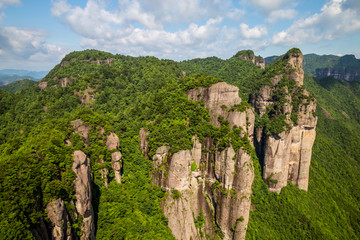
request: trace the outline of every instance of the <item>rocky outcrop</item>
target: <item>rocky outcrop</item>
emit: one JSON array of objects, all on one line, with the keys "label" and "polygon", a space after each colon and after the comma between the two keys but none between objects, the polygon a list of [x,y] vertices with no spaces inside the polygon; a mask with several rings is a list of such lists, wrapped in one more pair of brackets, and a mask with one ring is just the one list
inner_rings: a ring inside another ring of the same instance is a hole
[{"label": "rocky outcrop", "polygon": [[83,151],[76,150],[73,154],[74,158],[72,169],[76,173],[75,186],[75,191],[76,203],[75,201],[76,212],[82,216],[82,221],[81,228],[82,234],[79,239],[95,239],[95,235],[94,214],[93,207],[91,201],[92,197],[91,186],[90,167],[90,163],[88,158]]},{"label": "rocky outcrop", "polygon": [[38,84],[38,86],[39,88],[44,89],[46,88],[48,83],[45,81],[41,82]]},{"label": "rocky outcrop", "polygon": [[52,224],[52,239],[59,240],[68,240],[73,239],[70,222],[69,221],[69,217],[64,203],[62,199],[58,198],[60,199],[53,200],[52,202],[48,203],[46,207],[47,215]]},{"label": "rocky outcrop", "polygon": [[[242,149],[235,151],[231,146],[220,152],[210,152],[214,148],[211,138],[206,138],[204,147],[194,136],[194,144],[192,150],[183,150],[175,153],[171,156],[168,155],[169,147],[163,146],[158,149],[153,159],[155,172],[154,177],[154,182],[168,190],[170,196],[163,201],[162,206],[165,215],[168,219],[170,228],[174,236],[178,239],[200,239],[206,235],[212,237],[223,235],[225,239],[245,239],[246,230],[249,218],[249,214],[251,202],[251,189],[254,176],[253,164],[249,154]],[[199,226],[198,222],[202,219],[203,225]],[[203,152],[202,148],[208,149]]]},{"label": "rocky outcrop", "polygon": [[86,105],[91,105],[95,100],[96,94],[95,92],[96,88],[92,88],[88,87],[83,91],[74,91],[75,94],[79,96],[79,100]]},{"label": "rocky outcrop", "polygon": [[62,87],[66,87],[68,85],[72,83],[73,79],[72,77],[71,79],[67,77],[63,78],[59,81],[59,82]]},{"label": "rocky outcrop", "polygon": [[251,61],[253,63],[257,66],[263,69],[265,69],[265,59],[260,56],[255,56],[254,52],[251,50],[242,50],[244,51],[239,51],[235,56],[243,59],[247,61]]},{"label": "rocky outcrop", "polygon": [[317,78],[333,77],[334,78],[338,80],[355,81],[359,81],[360,79],[360,69],[350,69],[342,68],[344,69],[330,68],[319,68],[315,70],[316,74],[315,74]]},{"label": "rocky outcrop", "polygon": [[219,117],[229,121],[232,129],[235,126],[242,128],[247,134],[250,140],[253,136],[254,126],[255,115],[252,109],[246,107],[239,96],[239,89],[236,87],[228,84],[224,82],[220,82],[215,84],[208,88],[202,88],[189,90],[187,93],[188,99],[197,101],[204,100],[206,108],[208,106],[211,119],[211,123],[215,126],[220,127],[220,123],[218,120]]},{"label": "rocky outcrop", "polygon": [[83,121],[81,119],[77,119],[71,122],[71,123],[73,127],[74,131],[72,132],[75,134],[79,134],[79,135],[82,139],[85,145],[88,146],[89,142],[89,136],[88,138],[89,132],[91,127],[89,125],[85,125]]},{"label": "rocky outcrop", "polygon": [[[248,224],[251,201],[251,189],[254,177],[253,163],[249,154],[242,147],[235,149],[230,145],[221,151],[217,150],[217,144],[210,137],[206,137],[202,144],[195,135],[193,139],[193,148],[189,150],[182,150],[175,153],[170,152],[171,146],[162,146],[157,149],[155,154],[152,158],[153,162],[153,183],[166,189],[169,195],[161,205],[165,215],[168,219],[168,224],[174,236],[178,239],[191,239],[216,238],[223,237],[223,239],[245,239],[246,229]],[[244,137],[253,135],[254,127],[254,112],[243,104],[238,94],[238,88],[222,82],[213,85],[208,88],[201,88],[188,91],[188,99],[197,101],[204,100],[205,106],[209,108],[212,124],[220,127],[219,117],[228,120],[232,128],[236,126],[243,129],[240,134]]]},{"label": "rocky outcrop", "polygon": [[113,150],[113,151],[111,155],[111,163],[113,171],[114,171],[115,179],[117,183],[121,183],[121,173],[122,163],[121,158],[122,160],[122,155],[120,151],[116,151],[119,147],[119,140],[118,136],[114,133],[113,132],[107,137],[106,146],[107,146],[109,150]]},{"label": "rocky outcrop", "polygon": [[149,151],[148,147],[147,136],[151,133],[143,128],[141,128],[139,135],[139,141],[140,149],[143,153],[146,158],[148,155],[148,151]]},{"label": "rocky outcrop", "polygon": [[[287,62],[284,72],[272,78],[272,84],[264,86],[252,97],[252,104],[260,117],[267,113],[268,109],[272,109],[279,116],[284,116],[284,125],[287,125],[283,132],[276,134],[270,133],[268,129],[262,127],[256,128],[255,146],[259,156],[263,163],[263,178],[269,185],[269,190],[273,192],[280,192],[282,188],[286,186],[289,181],[301,189],[307,190],[308,186],[309,169],[311,158],[312,148],[316,135],[315,130],[317,122],[317,118],[314,114],[316,109],[316,102],[307,91],[302,88],[303,83],[304,73],[302,66],[303,55],[299,51],[295,51],[285,55],[282,60]],[[288,86],[281,85],[281,81],[285,79],[295,80],[296,86],[290,90]],[[297,117],[297,122],[293,122],[292,115]],[[293,105],[294,99],[300,103],[297,105]],[[282,102],[278,99],[280,94],[283,98]]]}]

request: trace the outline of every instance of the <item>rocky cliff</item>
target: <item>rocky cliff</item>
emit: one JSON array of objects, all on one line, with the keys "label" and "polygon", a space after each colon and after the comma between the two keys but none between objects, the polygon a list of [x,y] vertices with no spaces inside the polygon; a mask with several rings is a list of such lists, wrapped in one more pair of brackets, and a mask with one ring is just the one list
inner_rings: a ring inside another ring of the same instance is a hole
[{"label": "rocky cliff", "polygon": [[[170,154],[171,146],[162,146],[156,150],[156,154],[152,157],[154,170],[153,175],[153,182],[166,189],[169,195],[162,203],[162,208],[169,221],[169,226],[177,239],[206,239],[218,237],[225,239],[245,239],[247,225],[249,218],[251,190],[254,175],[253,162],[247,149],[243,146],[236,149],[231,145],[219,151],[218,144],[210,137],[206,137],[201,144],[197,137],[193,135],[193,149],[185,150]],[[188,91],[188,99],[197,101],[204,100],[205,106],[209,108],[212,125],[220,126],[219,117],[229,121],[231,128],[236,127],[243,129],[239,134],[245,139],[252,135],[254,123],[254,113],[250,106],[241,111],[236,107],[242,104],[236,87],[220,82],[208,88],[201,88]],[[142,132],[140,141],[143,146],[147,145],[144,139],[147,135]],[[250,141],[247,142],[251,149]]]},{"label": "rocky cliff", "polygon": [[93,207],[91,202],[92,198],[91,184],[90,167],[89,159],[84,152],[78,150],[73,153],[74,158],[74,162],[72,168],[76,175],[75,186],[75,193],[76,201],[75,199],[76,215],[80,213],[82,220],[81,228],[82,232],[80,238],[81,240],[90,239],[95,239],[95,235],[94,214]]},{"label": "rocky cliff", "polygon": [[[309,169],[311,158],[312,146],[315,140],[317,119],[315,115],[316,105],[316,101],[303,87],[304,72],[302,68],[303,54],[299,51],[294,51],[286,54],[274,67],[283,66],[281,71],[277,75],[271,77],[271,83],[261,87],[257,93],[253,95],[251,102],[263,123],[256,128],[255,144],[258,155],[263,163],[263,178],[269,185],[269,191],[278,192],[290,181],[301,189],[307,190],[308,186]],[[267,71],[274,71],[270,69]]]},{"label": "rocky cliff", "polygon": [[242,50],[244,51],[240,51],[234,56],[237,57],[238,57],[248,61],[250,61],[260,68],[265,69],[265,59],[260,56],[255,56],[254,52],[251,50]]},{"label": "rocky cliff", "polygon": [[[202,142],[193,135],[193,149],[171,153],[171,146],[162,146],[157,149],[155,155],[151,157],[153,161],[153,183],[166,189],[169,196],[162,202],[162,208],[169,221],[169,226],[177,239],[197,239],[219,237],[226,239],[245,239],[251,204],[252,185],[254,177],[253,163],[250,155],[251,149],[255,146],[257,154],[262,162],[263,178],[269,185],[269,191],[278,192],[290,182],[302,189],[307,190],[312,147],[315,137],[315,129],[318,118],[314,115],[316,108],[316,101],[303,87],[304,72],[302,68],[303,54],[295,49],[283,56],[280,61],[262,74],[269,80],[251,98],[252,107],[241,99],[237,88],[221,81],[207,88],[202,87],[187,91],[188,100],[203,101],[210,114],[210,121],[212,125],[221,128],[223,123],[227,121],[231,129],[240,129],[238,133],[240,137],[248,141],[247,147],[243,145],[236,150],[232,144],[220,150],[219,145],[212,137],[205,137]],[[140,148],[146,156],[148,152],[148,144],[145,137],[149,134],[143,128],[140,132]],[[257,113],[258,117],[255,127],[255,117]]]},{"label": "rocky cliff", "polygon": [[[75,150],[72,155],[73,159],[72,170],[75,174],[74,187],[74,199],[69,204],[74,207],[67,208],[64,202],[61,198],[55,199],[47,204],[46,208],[47,216],[50,221],[51,238],[60,240],[67,239],[95,239],[95,218],[92,200],[92,194],[93,177],[91,173],[90,159],[82,150]],[[111,166],[114,173],[114,178],[117,183],[121,183],[122,155],[119,149],[119,138],[113,131],[105,138],[104,128],[94,127],[85,123],[80,118],[70,122],[73,128],[73,135],[77,134],[84,145],[88,148],[91,143],[89,137],[93,130],[101,141],[106,140],[105,146],[111,152]],[[106,167],[100,167],[100,175],[105,187],[108,187],[108,177],[109,169]],[[99,156],[98,164],[101,165],[105,164],[103,157]],[[64,143],[71,148],[72,142],[68,138]],[[73,223],[78,223],[78,230],[74,229]]]},{"label": "rocky cliff", "polygon": [[360,79],[360,69],[350,69],[342,68],[344,69],[326,68],[319,68],[315,70],[316,72],[315,74],[317,78],[319,78],[332,77],[338,80],[355,81],[359,81]]}]

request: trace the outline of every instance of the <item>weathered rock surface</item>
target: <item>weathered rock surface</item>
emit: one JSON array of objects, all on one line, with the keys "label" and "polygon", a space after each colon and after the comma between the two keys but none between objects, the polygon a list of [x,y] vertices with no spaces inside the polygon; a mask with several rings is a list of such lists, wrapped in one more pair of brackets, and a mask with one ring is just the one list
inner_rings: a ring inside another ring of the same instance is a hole
[{"label": "weathered rock surface", "polygon": [[38,84],[38,87],[42,89],[46,88],[48,83],[45,81],[41,82]]},{"label": "weathered rock surface", "polygon": [[[153,183],[165,188],[169,191],[169,196],[162,202],[162,208],[169,222],[169,226],[174,236],[178,239],[191,239],[214,238],[219,237],[218,232],[221,231],[225,239],[245,239],[246,229],[248,224],[251,201],[251,189],[254,177],[253,164],[249,154],[241,148],[235,151],[232,145],[221,151],[216,151],[217,147],[211,138],[205,138],[202,145],[196,136],[193,136],[193,149],[180,151],[169,155],[170,146],[159,147],[153,157]],[[207,88],[195,89],[188,91],[188,99],[197,101],[204,100],[205,106],[209,108],[212,124],[219,127],[218,117],[220,116],[229,121],[232,127],[237,126],[242,128],[244,134],[253,137],[255,115],[251,108],[241,112],[233,107],[242,103],[238,93],[238,88],[222,82]],[[194,224],[202,217],[204,225]],[[173,191],[178,191],[181,197],[177,196]]]},{"label": "weathered rock surface", "polygon": [[76,200],[75,205],[77,213],[81,215],[83,221],[81,226],[82,234],[80,239],[95,239],[95,235],[94,214],[93,207],[91,201],[92,197],[91,188],[90,165],[89,158],[81,151],[77,150],[73,153],[74,159],[72,170],[76,173],[75,188],[75,194]]},{"label": "weathered rock surface", "polygon": [[146,139],[147,137],[147,136],[151,133],[143,128],[141,128],[139,135],[139,141],[140,149],[143,153],[146,158],[148,154],[148,143]]},{"label": "weathered rock surface", "polygon": [[[203,234],[213,237],[216,237],[215,226],[218,226],[224,235],[224,239],[245,239],[246,230],[249,218],[249,214],[251,202],[251,189],[254,176],[254,170],[250,155],[240,148],[236,153],[231,146],[220,152],[202,152],[202,148],[211,149],[214,147],[211,139],[206,139],[205,147],[199,142],[197,138],[193,138],[194,144],[192,150],[183,150],[178,152],[166,159],[170,147],[163,146],[159,148],[153,159],[155,172],[154,181],[157,184],[168,189],[170,196],[164,200],[162,206],[165,215],[169,221],[169,226],[174,236],[178,239],[200,239]],[[195,220],[202,214],[204,218],[205,225],[198,228],[195,224]],[[180,198],[172,198],[172,192],[175,188],[181,194]],[[196,169],[192,169],[195,163]],[[167,174],[163,174],[166,170]]]},{"label": "weathered rock surface", "polygon": [[68,240],[73,239],[73,237],[71,231],[71,226],[69,221],[69,217],[64,204],[63,200],[59,198],[51,202],[46,206],[47,214],[47,215],[50,220],[52,224],[52,239],[59,240]]},{"label": "weathered rock surface", "polygon": [[199,101],[203,99],[205,103],[205,107],[209,107],[210,111],[211,122],[214,126],[221,127],[217,117],[221,117],[229,121],[232,129],[234,125],[240,127],[247,133],[249,139],[252,139],[254,130],[254,126],[255,114],[251,108],[247,108],[245,111],[241,112],[231,108],[237,105],[241,104],[241,99],[239,96],[239,90],[237,87],[228,84],[224,82],[220,82],[215,84],[208,88],[191,89],[187,93],[188,99],[191,100]]},{"label": "weathered rock surface", "polygon": [[82,120],[80,119],[78,119],[71,122],[71,123],[73,127],[74,131],[73,133],[75,134],[79,134],[82,139],[83,140],[85,145],[88,146],[89,142],[89,138],[88,135],[91,127],[90,126],[86,126]]},{"label": "weathered rock surface", "polygon": [[[121,158],[122,160],[122,155],[120,151],[113,151],[111,155],[111,162],[113,170],[115,175],[115,179],[117,183],[121,183],[121,173],[122,163]],[[113,150],[118,149],[120,143],[119,140],[118,136],[114,133],[112,132],[107,138],[106,146],[107,146],[109,150]]]},{"label": "weathered rock surface", "polygon": [[78,91],[80,92],[74,91],[75,94],[79,96],[79,100],[86,105],[91,105],[95,100],[96,94],[95,92],[96,88],[92,88],[88,87],[83,91]]},{"label": "weathered rock surface", "polygon": [[[280,192],[282,188],[286,186],[289,181],[301,189],[307,190],[308,186],[309,168],[311,159],[312,147],[315,139],[317,119],[314,115],[316,108],[316,101],[305,99],[300,102],[298,109],[293,109],[292,100],[292,93],[285,87],[286,100],[281,107],[280,112],[285,115],[285,122],[290,125],[290,129],[277,135],[267,135],[262,127],[255,130],[256,135],[255,144],[258,154],[263,160],[263,178],[269,185],[269,190],[273,192]],[[266,113],[267,108],[272,106],[275,102],[273,97],[278,89],[277,84],[285,77],[296,81],[297,87],[301,87],[303,84],[304,72],[302,68],[302,63],[303,55],[300,52],[288,55],[284,59],[288,61],[289,72],[272,78],[272,86],[267,85],[262,87],[257,95],[253,97],[252,104],[261,117]],[[297,114],[297,126],[291,120],[291,114],[294,110]],[[309,93],[305,90],[301,90],[302,96],[309,97]]]},{"label": "weathered rock surface", "polygon": [[332,77],[338,80],[355,81],[359,81],[360,79],[360,69],[343,69],[325,68],[320,68],[316,69],[316,77],[319,78]]},{"label": "weathered rock surface", "polygon": [[255,56],[254,52],[251,50],[244,50],[246,51],[241,51],[236,54],[236,57],[239,57],[245,60],[250,61],[260,68],[265,69],[265,59],[260,56]]}]

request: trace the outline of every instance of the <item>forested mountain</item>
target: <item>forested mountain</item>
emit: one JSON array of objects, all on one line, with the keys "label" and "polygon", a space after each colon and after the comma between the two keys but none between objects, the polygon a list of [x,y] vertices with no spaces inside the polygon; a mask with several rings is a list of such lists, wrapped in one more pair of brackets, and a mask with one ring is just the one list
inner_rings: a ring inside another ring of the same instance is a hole
[{"label": "forested mountain", "polygon": [[37,84],[13,93],[0,90],[0,239],[147,239],[245,239],[360,239],[360,152],[356,143],[360,141],[360,85],[356,82],[347,83],[332,79],[317,79],[303,73],[301,51],[293,49],[262,69],[263,58],[255,57],[252,51],[241,51],[229,59],[223,60],[215,57],[178,62],[150,57],[132,57],[91,50],[70,53]]},{"label": "forested mountain", "polygon": [[[308,54],[304,54],[304,61],[303,66],[305,73],[306,73],[317,78],[321,78],[330,77],[334,78],[338,80],[355,81],[360,81],[360,60],[353,55],[345,55],[341,57],[333,55],[326,55]],[[277,56],[273,56],[265,58],[266,64],[270,63],[275,60]]]},{"label": "forested mountain", "polygon": [[20,91],[26,88],[34,85],[37,84],[37,81],[32,80],[28,79],[25,79],[21,80],[15,81],[3,86],[0,86],[0,90],[1,89],[5,91],[11,92],[15,92]]}]

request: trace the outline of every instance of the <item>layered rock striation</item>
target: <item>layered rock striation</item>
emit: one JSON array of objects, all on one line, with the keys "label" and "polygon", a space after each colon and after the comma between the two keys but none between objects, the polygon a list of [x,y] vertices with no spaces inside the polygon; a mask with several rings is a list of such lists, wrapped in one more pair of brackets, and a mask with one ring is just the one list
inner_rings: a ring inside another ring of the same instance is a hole
[{"label": "layered rock striation", "polygon": [[317,78],[333,77],[334,78],[338,80],[355,81],[359,81],[360,79],[360,69],[350,69],[342,68],[344,69],[328,68],[319,68],[315,70],[315,74]]},{"label": "layered rock striation", "polygon": [[[307,190],[312,149],[316,134],[315,130],[317,122],[317,117],[315,116],[316,104],[315,100],[303,87],[304,72],[302,68],[302,64],[303,56],[299,50],[285,55],[281,61],[285,65],[283,71],[278,75],[271,78],[271,84],[261,87],[258,93],[254,94],[251,102],[260,118],[264,119],[269,118],[270,123],[257,127],[255,131],[255,145],[258,154],[263,163],[263,178],[269,185],[269,190],[273,192],[278,192],[290,182],[303,190]],[[283,125],[282,130],[274,129],[274,125]]]},{"label": "layered rock striation", "polygon": [[[92,203],[92,197],[93,175],[91,172],[90,159],[82,150],[75,150],[72,155],[73,159],[72,170],[75,174],[74,187],[74,199],[69,201],[67,207],[61,198],[55,199],[48,203],[46,207],[48,219],[50,220],[51,239],[95,239],[95,218],[94,209]],[[82,142],[87,148],[91,144],[89,135],[96,133],[102,141],[106,140],[106,147],[111,153],[111,166],[117,183],[121,183],[122,155],[119,149],[119,137],[112,131],[106,138],[104,128],[91,126],[85,123],[80,118],[70,122],[73,128],[72,134],[78,134]],[[106,167],[100,167],[99,171],[105,187],[108,187],[108,177],[109,169]],[[103,156],[99,156],[97,163],[101,166],[105,163]],[[69,138],[63,143],[69,147],[73,146]],[[78,224],[78,229],[75,229],[73,225],[74,223]]]},{"label": "layered rock striation", "polygon": [[[303,54],[295,49],[287,53],[275,67],[280,69],[277,74],[273,74],[275,69],[270,69],[271,73],[268,83],[259,88],[257,92],[251,97],[251,106],[243,102],[239,96],[238,88],[223,82],[217,83],[207,88],[192,89],[187,92],[188,99],[195,101],[204,101],[204,105],[209,111],[211,124],[221,129],[223,120],[227,120],[231,129],[240,128],[239,135],[244,139],[249,139],[249,147],[242,146],[236,149],[231,144],[225,148],[220,149],[218,143],[211,137],[205,137],[201,143],[197,137],[193,136],[193,149],[171,153],[171,146],[162,146],[157,149],[154,156],[150,156],[153,161],[153,183],[166,189],[169,195],[163,202],[161,207],[169,221],[169,226],[177,239],[196,239],[220,237],[224,239],[245,239],[251,204],[252,187],[254,176],[254,169],[251,157],[251,141],[262,163],[262,178],[268,183],[270,191],[280,193],[281,189],[291,182],[301,189],[307,191],[312,148],[315,139],[317,119],[315,115],[316,101],[303,87],[304,72],[302,68]],[[146,137],[149,133],[142,129],[140,133],[140,148],[146,156],[149,152]],[[255,115],[259,116],[255,127]]]},{"label": "layered rock striation", "polygon": [[92,203],[91,179],[90,172],[90,164],[89,159],[83,151],[77,150],[73,153],[74,159],[72,168],[76,175],[75,184],[75,195],[76,199],[75,204],[76,210],[76,214],[80,214],[82,216],[82,220],[81,229],[82,233],[79,239],[95,239],[95,234],[94,213]]},{"label": "layered rock striation", "polygon": [[[222,150],[218,150],[217,143],[210,137],[206,137],[202,144],[197,137],[193,135],[193,149],[185,150],[170,154],[171,146],[160,146],[153,157],[153,182],[168,190],[169,196],[162,202],[162,208],[169,221],[169,226],[174,236],[178,239],[206,239],[220,237],[224,239],[245,239],[247,225],[249,218],[251,190],[254,177],[253,163],[249,153],[242,147],[236,149],[231,145]],[[254,121],[254,112],[246,107],[244,111],[239,111],[236,107],[230,112],[231,107],[241,104],[237,88],[225,83],[217,83],[210,87],[196,89],[188,91],[188,99],[197,101],[204,100],[205,106],[209,108],[212,125],[221,126],[218,120],[219,116],[229,121],[232,127],[236,126],[242,128],[241,134],[245,137],[252,136]],[[146,145],[144,138],[139,141]]]}]

